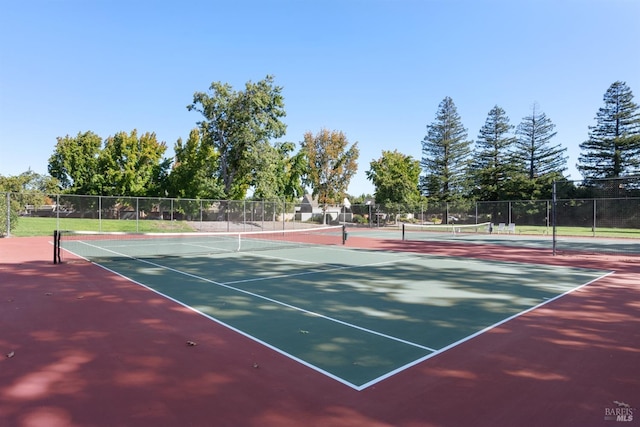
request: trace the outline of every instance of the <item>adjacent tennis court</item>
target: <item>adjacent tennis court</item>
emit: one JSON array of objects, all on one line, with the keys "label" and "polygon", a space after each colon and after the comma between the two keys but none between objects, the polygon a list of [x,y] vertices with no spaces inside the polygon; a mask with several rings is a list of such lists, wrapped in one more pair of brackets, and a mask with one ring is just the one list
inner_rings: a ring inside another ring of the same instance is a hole
[{"label": "adjacent tennis court", "polygon": [[356,249],[344,246],[345,231],[340,227],[260,233],[127,234],[113,233],[63,233],[55,254],[62,259],[69,252],[97,263],[104,268],[152,290],[353,389],[362,390],[494,327],[607,275],[609,271],[595,269],[421,254],[405,252]]},{"label": "adjacent tennis court", "polygon": [[517,247],[525,247],[552,250],[555,244],[557,252],[580,254],[599,253],[640,255],[640,246],[636,235],[627,234],[635,237],[611,237],[577,236],[565,235],[553,237],[551,229],[534,232],[527,232],[523,233],[513,224],[500,228],[491,223],[469,224],[413,224],[405,223],[397,230],[377,233],[379,237],[389,236],[393,233],[397,236],[401,236],[402,240],[413,241],[463,242],[470,245],[495,245]]}]

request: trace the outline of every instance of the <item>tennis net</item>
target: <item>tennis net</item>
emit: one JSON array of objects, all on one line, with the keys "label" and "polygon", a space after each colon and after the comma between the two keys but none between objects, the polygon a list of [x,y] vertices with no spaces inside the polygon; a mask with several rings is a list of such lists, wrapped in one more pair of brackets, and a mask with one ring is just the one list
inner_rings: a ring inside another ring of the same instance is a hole
[{"label": "tennis net", "polygon": [[246,252],[316,245],[337,245],[345,243],[346,236],[345,227],[341,225],[312,228],[274,231],[238,232],[215,232],[169,233],[136,233],[69,231],[55,230],[54,235],[54,263],[62,263],[68,253],[93,261],[118,258],[144,258],[214,254],[236,252]]},{"label": "tennis net", "polygon": [[402,240],[427,240],[432,239],[458,237],[468,235],[487,234],[491,232],[490,227],[490,222],[475,224],[419,224],[403,223],[402,236]]}]

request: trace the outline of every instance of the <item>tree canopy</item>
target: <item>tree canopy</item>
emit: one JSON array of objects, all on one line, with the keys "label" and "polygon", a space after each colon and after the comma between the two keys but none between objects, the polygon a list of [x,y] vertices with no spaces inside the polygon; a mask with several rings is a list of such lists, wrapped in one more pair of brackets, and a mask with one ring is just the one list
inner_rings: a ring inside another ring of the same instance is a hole
[{"label": "tree canopy", "polygon": [[277,139],[285,134],[286,126],[280,119],[286,115],[284,108],[284,100],[281,87],[274,85],[274,78],[269,75],[258,83],[247,82],[244,90],[235,91],[230,85],[219,82],[212,83],[208,92],[196,92],[193,97],[193,102],[187,106],[188,110],[200,112],[204,119],[198,122],[203,142],[212,146],[216,154],[218,175],[222,183],[225,197],[233,199],[240,199],[244,198],[251,183],[253,167],[253,161],[258,153],[264,153],[270,151],[267,147],[270,139]]},{"label": "tree canopy", "polygon": [[383,150],[380,159],[370,161],[370,168],[366,173],[367,178],[373,183],[376,189],[374,194],[376,202],[384,205],[406,203],[416,203],[420,200],[420,195],[418,187],[420,174],[421,170],[419,161],[410,156],[404,155],[396,150],[392,151]]},{"label": "tree canopy", "polygon": [[54,194],[58,188],[58,180],[53,177],[39,174],[29,169],[29,170],[15,176],[4,176],[0,175],[0,191],[4,192],[23,193],[35,192],[47,194]]},{"label": "tree canopy", "polygon": [[101,193],[100,181],[101,177],[98,163],[98,159],[102,146],[102,139],[94,132],[80,132],[74,137],[67,135],[63,137],[58,137],[54,152],[49,159],[48,173],[59,181],[61,189],[71,193],[92,195]]},{"label": "tree canopy", "polygon": [[223,186],[219,178],[217,166],[218,155],[213,146],[204,142],[198,129],[192,129],[185,143],[179,138],[174,147],[175,158],[168,179],[168,186],[166,194],[172,197],[187,198],[195,199],[200,198],[221,199],[225,196]]},{"label": "tree canopy", "polygon": [[[235,90],[228,84],[214,81],[207,92],[195,92],[187,109],[203,115],[184,142],[180,138],[174,145],[175,157],[165,159],[166,144],[157,140],[155,133],[119,132],[104,140],[91,130],[58,138],[47,167],[51,178],[43,188],[56,184],[65,193],[95,195],[148,196],[219,199],[244,199],[251,189],[253,199],[284,198],[288,200],[300,199],[308,185],[323,204],[339,202],[346,194],[350,181],[356,173],[359,153],[357,143],[350,146],[343,132],[324,129],[314,135],[310,132],[305,133],[297,153],[295,143],[278,141],[286,131],[283,89],[276,85],[271,75],[256,83],[248,81],[242,90]],[[555,124],[534,104],[531,113],[523,118],[514,133],[506,113],[497,105],[491,110],[474,143],[470,140],[452,99],[446,96],[438,106],[435,117],[422,141],[422,156],[419,162],[397,151],[383,151],[381,158],[371,160],[366,176],[374,185],[378,203],[411,203],[422,194],[431,202],[448,202],[471,198],[489,200],[549,198],[552,180],[563,179],[567,166],[567,148],[551,142],[556,136]],[[585,179],[621,177],[640,173],[640,110],[625,82],[615,81],[603,96],[604,104],[596,113],[596,124],[589,127],[589,139],[580,144],[581,151],[577,166]],[[20,187],[21,177],[0,177],[5,190]],[[416,185],[416,162],[419,170]]]},{"label": "tree canopy", "polygon": [[129,132],[119,132],[103,141],[98,135],[90,131],[78,133],[76,137],[67,136],[58,138],[54,153],[50,158],[48,168],[50,175],[58,180],[61,190],[74,194],[99,195],[158,196],[164,187],[170,160],[162,158],[167,148],[165,142],[158,142],[154,133],[146,133],[138,137],[137,130]]},{"label": "tree canopy", "polygon": [[552,194],[552,184],[554,180],[563,179],[567,166],[568,158],[566,154],[567,148],[557,144],[553,145],[551,141],[556,135],[555,126],[544,112],[539,111],[538,106],[534,103],[531,114],[523,118],[516,131],[515,156],[526,179],[520,185],[521,198],[535,199],[542,197],[550,198]]},{"label": "tree canopy", "polygon": [[253,198],[262,200],[281,199],[292,200],[303,196],[302,178],[305,171],[304,157],[302,153],[291,154],[295,149],[295,144],[290,142],[280,142],[273,145],[265,144],[261,151],[254,154],[252,181],[252,185],[254,189]]},{"label": "tree canopy", "polygon": [[640,111],[637,104],[633,102],[633,95],[631,90],[624,82],[616,81],[608,89],[603,97],[604,106],[599,109],[596,115],[596,125],[589,127],[589,139],[580,144],[581,151],[577,167],[585,178],[613,178],[640,173]]},{"label": "tree canopy", "polygon": [[481,129],[475,143],[475,149],[470,173],[473,183],[471,192],[479,199],[492,201],[501,200],[506,200],[514,198],[513,182],[517,176],[518,170],[513,151],[516,140],[511,134],[513,127],[510,123],[505,111],[500,107],[496,105],[489,112],[485,123]]},{"label": "tree canopy", "polygon": [[155,133],[144,133],[139,137],[134,129],[131,133],[119,132],[105,141],[105,145],[100,154],[98,161],[100,172],[102,195],[160,196],[160,190],[164,188],[167,171],[170,165],[169,160],[163,160],[163,156],[166,150],[166,143],[158,142]]},{"label": "tree canopy", "polygon": [[420,185],[422,193],[434,201],[451,201],[462,196],[466,193],[468,185],[467,174],[471,151],[471,141],[467,140],[467,132],[462,123],[453,100],[447,96],[439,105],[434,122],[427,126],[427,133],[422,142],[422,159],[420,164],[424,173],[421,179]]},{"label": "tree canopy", "polygon": [[308,162],[306,174],[304,178],[306,184],[310,185],[314,196],[318,196],[318,201],[324,205],[335,203],[345,196],[351,179],[357,170],[357,161],[359,154],[357,142],[349,146],[349,142],[345,134],[340,131],[331,131],[323,129],[314,135],[310,132],[305,133],[301,146],[302,150]]},{"label": "tree canopy", "polygon": [[566,154],[567,148],[560,145],[561,144],[552,145],[551,141],[556,135],[555,126],[544,112],[539,111],[537,104],[534,103],[531,114],[523,118],[516,131],[517,138],[516,143],[516,157],[529,180],[531,180],[551,174],[558,176],[562,176],[563,172],[567,169],[567,158]]}]

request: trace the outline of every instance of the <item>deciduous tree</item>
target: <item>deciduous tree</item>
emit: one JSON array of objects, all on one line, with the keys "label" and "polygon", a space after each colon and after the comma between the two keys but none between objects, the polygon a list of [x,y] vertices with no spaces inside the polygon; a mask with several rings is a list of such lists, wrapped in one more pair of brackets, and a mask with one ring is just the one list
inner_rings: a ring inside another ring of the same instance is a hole
[{"label": "deciduous tree", "polygon": [[58,189],[58,180],[54,177],[38,174],[30,169],[16,176],[4,176],[0,175],[0,191],[19,193],[31,193],[54,194]]},{"label": "deciduous tree", "polygon": [[370,168],[366,173],[367,179],[371,181],[376,189],[374,194],[376,202],[384,205],[393,204],[397,204],[408,206],[418,202],[420,198],[420,194],[418,188],[420,172],[420,162],[412,157],[401,153],[396,150],[392,151],[383,150],[380,159],[370,161]]},{"label": "deciduous tree", "polygon": [[[48,204],[52,204],[54,202],[47,196],[56,193],[59,189],[58,184],[58,180],[52,177],[38,174],[30,169],[16,176],[4,176],[0,175],[0,237],[8,234],[7,225],[8,223],[12,231],[18,223],[21,214],[28,205],[37,206]],[[12,193],[8,199],[3,192]],[[9,206],[6,205],[9,200]]]},{"label": "deciduous tree", "polygon": [[350,180],[357,171],[357,161],[359,154],[357,142],[349,146],[349,142],[345,134],[340,131],[331,131],[323,129],[314,135],[310,132],[305,133],[304,139],[301,143],[302,151],[308,160],[308,165],[305,183],[311,186],[314,195],[323,206],[338,202],[345,196]]},{"label": "deciduous tree", "polygon": [[295,149],[295,144],[291,142],[280,142],[273,145],[264,142],[262,149],[254,154],[254,166],[252,182],[254,199],[268,200],[277,199],[293,200],[303,196],[303,189],[301,180],[306,168],[304,156],[301,152],[292,154]]},{"label": "deciduous tree", "polygon": [[99,158],[99,168],[103,195],[134,196],[158,196],[170,164],[168,160],[163,158],[167,145],[163,142],[158,142],[155,133],[145,133],[139,137],[134,129],[130,134],[120,132],[107,139]]},{"label": "deciduous tree", "polygon": [[278,138],[284,135],[287,126],[280,119],[285,116],[282,88],[274,85],[273,76],[268,76],[257,83],[247,82],[244,90],[236,91],[228,84],[217,82],[211,84],[208,92],[195,92],[192,104],[187,106],[188,110],[200,112],[204,119],[198,123],[203,141],[212,146],[218,155],[217,160],[218,175],[222,182],[226,197],[233,199],[244,199],[251,182],[253,167],[252,161],[268,141],[272,138]]},{"label": "deciduous tree", "polygon": [[192,129],[185,144],[180,138],[173,147],[175,155],[173,165],[168,180],[168,195],[174,197],[195,199],[199,198],[218,199],[224,198],[224,189],[218,175],[217,162],[218,156],[213,146],[204,142],[198,129]]},{"label": "deciduous tree", "polygon": [[58,180],[62,190],[70,193],[81,194],[100,194],[100,175],[98,159],[102,146],[102,139],[95,133],[88,131],[84,133],[80,132],[74,137],[68,136],[58,137],[53,155],[49,158],[48,169],[49,174]]}]

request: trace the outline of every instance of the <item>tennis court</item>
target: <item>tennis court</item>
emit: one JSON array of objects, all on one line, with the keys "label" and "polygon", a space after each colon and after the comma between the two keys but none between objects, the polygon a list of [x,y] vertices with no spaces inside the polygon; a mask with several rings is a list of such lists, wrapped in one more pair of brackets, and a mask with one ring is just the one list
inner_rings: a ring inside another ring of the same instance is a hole
[{"label": "tennis court", "polygon": [[[551,229],[534,233],[523,233],[516,229],[512,231],[507,230],[500,232],[495,228],[489,233],[487,222],[482,224],[446,225],[432,225],[405,224],[397,229],[365,229],[350,231],[351,235],[383,238],[400,239],[409,241],[462,243],[466,245],[485,245],[552,250],[554,243]],[[583,254],[606,253],[617,254],[640,255],[640,242],[637,238],[576,236],[560,235],[555,237],[557,251],[563,253]]]},{"label": "tennis court", "polygon": [[62,240],[61,249],[97,263],[105,269],[127,278],[281,354],[356,390],[363,390],[492,328],[609,274],[606,270],[401,252],[344,247],[342,228],[328,227],[310,232],[228,233],[178,235],[74,234]]},{"label": "tennis court", "polygon": [[[638,259],[627,254],[551,255],[551,251],[519,244],[477,243],[461,235],[441,240],[402,240],[399,231],[348,229],[349,238],[343,243],[343,230],[327,228],[307,234],[277,233],[266,239],[257,235],[211,235],[169,236],[85,233],[62,233],[61,265],[51,264],[51,237],[0,239],[1,347],[5,356],[0,359],[0,419],[10,426],[209,426],[294,427],[299,425],[345,427],[366,425],[380,427],[594,425],[612,425],[611,413],[637,409],[639,320]],[[94,261],[88,263],[68,250]]]}]

